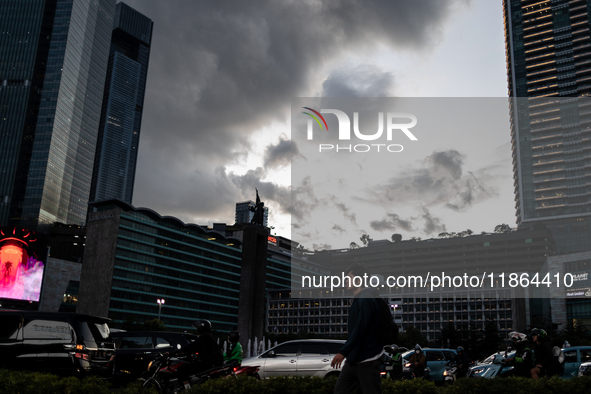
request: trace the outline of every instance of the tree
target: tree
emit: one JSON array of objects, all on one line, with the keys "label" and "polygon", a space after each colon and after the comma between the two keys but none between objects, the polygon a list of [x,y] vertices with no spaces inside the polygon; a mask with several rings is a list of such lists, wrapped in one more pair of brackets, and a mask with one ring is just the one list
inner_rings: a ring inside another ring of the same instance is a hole
[{"label": "tree", "polygon": [[396,243],[397,242],[401,242],[402,240],[402,235],[397,233],[393,234],[392,234],[391,238],[392,242]]},{"label": "tree", "polygon": [[447,324],[441,330],[441,339],[442,347],[446,347],[453,348],[457,347],[461,341],[461,333],[456,328],[452,321]]},{"label": "tree", "polygon": [[510,233],[513,231],[509,225],[505,224],[501,224],[496,226],[495,227],[494,232],[499,234],[506,233]]},{"label": "tree", "polygon": [[406,327],[404,334],[399,335],[399,341],[401,345],[410,349],[413,348],[417,343],[422,347],[426,345],[427,343],[426,339],[422,336],[420,330],[413,326],[409,326],[411,327]]},{"label": "tree", "polygon": [[414,236],[409,239],[410,240],[416,242],[421,241],[421,238],[419,237],[414,237]]},{"label": "tree", "polygon": [[358,249],[359,247],[359,245],[357,243],[353,242],[351,242],[349,246],[350,249]]},{"label": "tree", "polygon": [[360,239],[364,246],[368,246],[371,241],[374,240],[367,234],[365,233],[361,235]]}]

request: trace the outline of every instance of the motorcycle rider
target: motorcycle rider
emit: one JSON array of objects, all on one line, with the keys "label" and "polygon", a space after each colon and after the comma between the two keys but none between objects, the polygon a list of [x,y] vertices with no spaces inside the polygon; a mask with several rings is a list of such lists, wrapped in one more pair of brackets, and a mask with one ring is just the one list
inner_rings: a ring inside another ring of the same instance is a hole
[{"label": "motorcycle rider", "polygon": [[241,344],[239,343],[240,335],[238,331],[231,331],[228,336],[228,342],[231,344],[227,352],[223,354],[224,362],[229,363],[235,361],[239,364],[243,361],[243,350]]},{"label": "motorcycle rider", "polygon": [[426,365],[426,359],[425,355],[422,351],[422,349],[418,343],[415,347],[414,352],[410,358],[411,367],[412,367],[414,371],[415,377],[419,378],[423,377]]},{"label": "motorcycle rider", "polygon": [[204,319],[191,324],[197,330],[198,338],[188,345],[170,354],[176,357],[191,356],[194,361],[182,365],[178,370],[179,376],[186,379],[180,381],[188,380],[188,376],[223,364],[223,356],[220,348],[211,334],[212,329],[212,325],[210,321]]},{"label": "motorcycle rider", "polygon": [[457,354],[453,360],[457,367],[457,378],[465,377],[469,369],[469,366],[470,362],[462,346],[458,346],[457,350]]},{"label": "motorcycle rider", "polygon": [[555,372],[555,364],[554,357],[551,346],[547,341],[548,336],[545,330],[533,328],[530,335],[535,345],[535,366],[530,370],[532,379],[538,379],[542,376],[547,375],[553,375]]},{"label": "motorcycle rider", "polygon": [[[385,362],[390,363],[392,367],[391,374],[395,377],[402,375],[402,357],[399,348],[396,344],[384,346],[385,354]],[[381,371],[384,372],[384,370]]]},{"label": "motorcycle rider", "polygon": [[505,362],[514,366],[515,370],[515,375],[525,377],[530,377],[533,366],[533,353],[528,345],[527,336],[522,333],[514,331],[509,334],[509,338],[513,341],[513,347],[517,352],[511,357],[507,358]]}]

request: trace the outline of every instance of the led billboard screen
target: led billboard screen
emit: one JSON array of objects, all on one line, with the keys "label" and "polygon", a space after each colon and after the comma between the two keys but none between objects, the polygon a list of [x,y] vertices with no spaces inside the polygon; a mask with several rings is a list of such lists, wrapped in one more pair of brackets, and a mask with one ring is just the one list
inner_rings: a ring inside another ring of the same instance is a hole
[{"label": "led billboard screen", "polygon": [[4,228],[0,230],[0,298],[39,302],[43,276],[44,264],[41,260],[39,253],[45,251],[35,232],[27,230],[15,228]]}]

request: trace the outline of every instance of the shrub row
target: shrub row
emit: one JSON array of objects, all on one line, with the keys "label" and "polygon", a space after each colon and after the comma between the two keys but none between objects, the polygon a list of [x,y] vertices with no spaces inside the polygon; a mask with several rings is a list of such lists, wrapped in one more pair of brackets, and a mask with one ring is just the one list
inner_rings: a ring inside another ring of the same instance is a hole
[{"label": "shrub row", "polygon": [[[0,369],[0,393],[21,394],[113,394],[110,383],[103,379],[91,376],[80,379],[76,377],[61,377],[51,374],[34,372],[3,370]],[[157,394],[152,391],[144,390],[137,382],[117,390],[117,393],[124,394]]]},{"label": "shrub row", "polygon": [[[468,393],[497,394],[510,392],[514,394],[566,394],[589,394],[591,385],[591,377],[583,377],[566,381],[559,378],[544,379],[537,381],[521,378],[483,379],[461,379],[451,386],[436,386],[431,382],[420,380],[397,382],[384,380],[382,386],[384,394],[459,394]],[[336,378],[324,379],[305,377],[278,377],[260,381],[253,378],[223,379],[212,380],[200,386],[191,388],[186,394],[301,394],[333,394]],[[111,389],[109,382],[96,377],[88,377],[81,379],[73,377],[62,378],[54,375],[41,373],[0,370],[0,393],[23,394],[111,394],[115,391]],[[120,394],[155,394],[154,392],[142,389],[137,382],[116,390]]]}]

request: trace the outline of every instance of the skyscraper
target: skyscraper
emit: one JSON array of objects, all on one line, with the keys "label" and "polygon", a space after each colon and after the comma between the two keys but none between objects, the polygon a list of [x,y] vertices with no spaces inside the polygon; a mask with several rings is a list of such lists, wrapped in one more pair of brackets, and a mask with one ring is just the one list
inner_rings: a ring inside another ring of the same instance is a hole
[{"label": "skyscraper", "polygon": [[13,225],[35,229],[57,222],[85,224],[99,121],[116,0],[30,0],[26,1],[6,0],[0,3],[0,132],[0,225]]},{"label": "skyscraper", "polygon": [[99,132],[98,136],[90,198],[90,202],[117,198],[129,204],[132,202],[134,182],[148,65],[153,23],[150,19],[123,3],[117,3],[112,35]]},{"label": "skyscraper", "polygon": [[518,226],[546,225],[553,232],[558,253],[567,253],[591,250],[591,105],[591,50],[589,16],[590,0],[503,0],[504,12],[509,96],[510,96],[515,195]]}]

